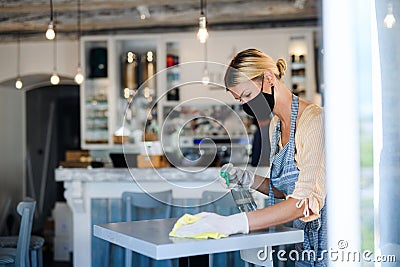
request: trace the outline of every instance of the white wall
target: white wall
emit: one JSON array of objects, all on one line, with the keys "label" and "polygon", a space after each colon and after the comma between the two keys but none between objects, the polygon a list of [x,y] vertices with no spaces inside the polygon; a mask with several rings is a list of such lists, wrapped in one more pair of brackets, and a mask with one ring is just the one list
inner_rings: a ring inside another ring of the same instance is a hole
[{"label": "white wall", "polygon": [[[21,43],[20,72],[21,76],[32,74],[46,73],[50,74],[53,70],[53,41],[29,42],[24,42],[22,39]],[[76,41],[57,41],[57,69],[60,75],[74,77],[76,71],[78,59],[78,49]],[[17,70],[17,43],[8,43],[6,44],[0,44],[0,83],[6,80],[15,78]]]},{"label": "white wall", "polygon": [[[25,127],[24,123],[25,105],[24,93],[14,90],[3,90],[0,86],[0,173],[0,218],[5,219],[5,216],[9,213],[15,213],[15,208],[17,204],[23,197],[25,188],[23,183],[25,170],[24,166],[25,144]],[[0,223],[0,231],[2,231],[4,221]]]}]

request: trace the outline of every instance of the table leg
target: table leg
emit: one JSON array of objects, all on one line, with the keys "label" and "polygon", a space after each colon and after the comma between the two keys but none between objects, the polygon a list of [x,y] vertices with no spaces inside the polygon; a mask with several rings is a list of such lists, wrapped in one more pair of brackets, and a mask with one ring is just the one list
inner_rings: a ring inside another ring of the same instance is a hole
[{"label": "table leg", "polygon": [[179,267],[188,267],[189,261],[188,257],[181,257],[183,258],[179,258]]},{"label": "table leg", "polygon": [[272,251],[272,247],[267,246],[263,248],[250,249],[242,250],[240,252],[241,259],[245,261],[246,262],[260,266],[273,267]]},{"label": "table leg", "polygon": [[200,255],[187,257],[179,258],[179,267],[208,267],[209,265],[209,255],[207,254],[205,255]]}]

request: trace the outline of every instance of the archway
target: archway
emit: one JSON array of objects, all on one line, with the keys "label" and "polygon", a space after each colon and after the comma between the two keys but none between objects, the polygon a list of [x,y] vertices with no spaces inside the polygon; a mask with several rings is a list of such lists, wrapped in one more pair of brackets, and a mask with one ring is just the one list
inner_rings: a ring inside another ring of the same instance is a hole
[{"label": "archway", "polygon": [[[24,84],[23,90],[15,90],[15,78],[0,82],[0,124],[3,128],[0,132],[0,150],[3,154],[0,164],[0,183],[5,186],[0,187],[0,234],[10,234],[17,230],[11,225],[7,227],[5,221],[9,218],[16,218],[14,206],[25,196],[33,197],[37,200],[36,221],[34,231],[39,232],[43,231],[43,224],[54,205],[55,201],[63,200],[63,190],[62,185],[57,185],[54,179],[54,170],[63,158],[66,149],[79,149],[80,130],[79,101],[79,87],[69,77],[61,77],[61,84],[56,86],[51,85],[49,81],[50,74],[36,74],[22,77]],[[48,123],[52,112],[52,123]]]}]

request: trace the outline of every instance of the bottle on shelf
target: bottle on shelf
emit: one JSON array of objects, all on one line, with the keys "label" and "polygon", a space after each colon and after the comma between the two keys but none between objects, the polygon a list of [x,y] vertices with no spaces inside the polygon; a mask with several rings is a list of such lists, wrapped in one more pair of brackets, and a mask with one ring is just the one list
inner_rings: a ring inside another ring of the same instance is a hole
[{"label": "bottle on shelf", "polygon": [[179,77],[179,73],[178,69],[174,68],[170,69],[168,69],[167,74],[167,81],[168,85],[167,100],[170,101],[179,101]]},{"label": "bottle on shelf", "polygon": [[[238,183],[236,186],[231,189],[231,193],[234,200],[240,212],[248,212],[253,211],[257,209],[257,206],[249,189],[245,188],[242,184]],[[226,182],[229,186],[230,175],[229,173],[233,166],[232,164],[226,164],[221,170],[220,174],[225,180],[226,178]]]},{"label": "bottle on shelf", "polygon": [[130,51],[129,52],[123,54],[123,72],[122,70],[123,76],[123,77],[124,98],[129,98],[133,92],[134,91],[136,91],[138,86],[137,81],[137,66],[138,68],[137,56],[136,54]]},{"label": "bottle on shelf", "polygon": [[167,74],[167,91],[168,89],[167,96],[167,101],[178,101],[180,100],[179,89],[179,71],[178,67],[179,63],[179,57],[177,51],[177,49],[173,43],[169,43],[168,45],[167,43],[167,49],[168,51],[166,60]]},{"label": "bottle on shelf", "polygon": [[89,55],[89,63],[90,71],[89,78],[97,78],[106,77],[108,76],[107,67],[107,48],[103,47],[95,47],[90,50]]},{"label": "bottle on shelf", "polygon": [[291,71],[292,87],[292,91],[295,95],[302,96],[305,94],[306,72],[306,70],[305,55],[302,54],[298,55],[293,55],[295,54],[291,55]]}]

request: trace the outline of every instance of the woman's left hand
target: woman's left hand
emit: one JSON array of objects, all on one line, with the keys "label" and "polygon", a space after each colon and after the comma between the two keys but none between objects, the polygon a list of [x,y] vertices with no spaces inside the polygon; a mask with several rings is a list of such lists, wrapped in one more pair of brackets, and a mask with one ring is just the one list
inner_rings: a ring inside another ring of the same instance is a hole
[{"label": "woman's left hand", "polygon": [[225,235],[229,235],[238,233],[242,233],[246,234],[249,232],[249,228],[248,221],[246,213],[240,213],[228,216],[222,216],[215,213],[204,212],[194,215],[202,218],[191,224],[184,225],[179,228],[175,230],[175,234],[180,236],[191,237],[201,234],[206,233],[219,233]]}]

